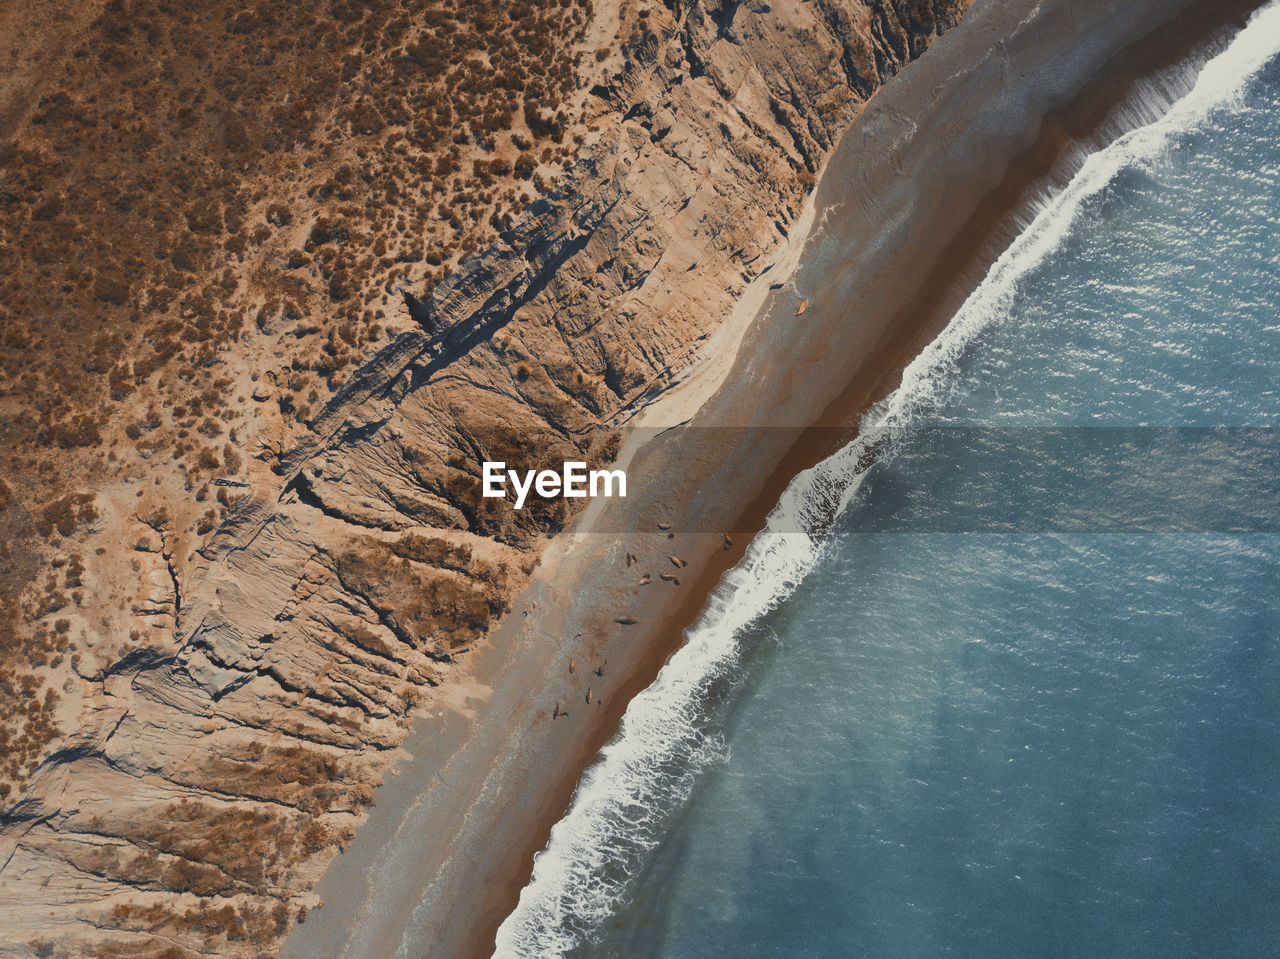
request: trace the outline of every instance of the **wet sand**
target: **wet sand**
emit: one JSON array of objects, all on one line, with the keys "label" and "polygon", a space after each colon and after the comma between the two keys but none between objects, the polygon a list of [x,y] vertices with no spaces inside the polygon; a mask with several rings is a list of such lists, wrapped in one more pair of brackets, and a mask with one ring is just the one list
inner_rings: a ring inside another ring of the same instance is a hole
[{"label": "wet sand", "polygon": [[[725,382],[686,427],[658,433],[634,450],[629,499],[609,501],[551,544],[526,593],[417,727],[406,745],[414,756],[376,793],[376,804],[349,851],[335,862],[316,890],[325,902],[287,941],[284,955],[296,957],[489,956],[497,927],[513,908],[552,826],[567,808],[580,774],[615,732],[628,700],[651,682],[727,568],[736,562],[791,478],[832,451],[868,404],[895,387],[903,367],[939,329],[1010,237],[1015,212],[1072,150],[1105,135],[1111,112],[1140,76],[1176,64],[1212,31],[1223,28],[1261,3],[1185,3],[1151,0],[1106,4],[981,0],[958,27],[876,95],[838,147],[819,183],[815,223],[795,272],[749,326]],[[680,575],[680,587],[659,580],[659,572]],[[677,573],[671,553],[690,563]]]}]

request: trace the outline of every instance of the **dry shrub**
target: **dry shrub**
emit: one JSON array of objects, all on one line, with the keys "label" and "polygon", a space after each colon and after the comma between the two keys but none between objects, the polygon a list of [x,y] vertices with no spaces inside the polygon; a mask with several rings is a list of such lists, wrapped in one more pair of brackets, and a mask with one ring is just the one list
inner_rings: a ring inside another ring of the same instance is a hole
[{"label": "dry shrub", "polygon": [[89,493],[70,493],[56,499],[49,503],[39,511],[38,531],[45,537],[51,536],[55,531],[66,538],[79,525],[91,522],[98,518],[98,513],[93,505],[94,495]]},{"label": "dry shrub", "polygon": [[362,539],[335,557],[335,570],[344,589],[362,597],[401,641],[435,658],[446,658],[479,638],[508,606],[503,594],[507,579],[506,569],[469,558],[469,550],[452,547],[440,540],[410,537],[390,546],[373,539]]}]

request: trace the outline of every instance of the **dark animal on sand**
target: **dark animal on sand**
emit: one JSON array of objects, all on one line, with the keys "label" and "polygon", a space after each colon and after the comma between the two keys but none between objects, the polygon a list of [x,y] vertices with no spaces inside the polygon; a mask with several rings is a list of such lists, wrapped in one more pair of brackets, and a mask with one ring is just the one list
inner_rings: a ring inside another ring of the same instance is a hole
[{"label": "dark animal on sand", "polygon": [[732,547],[733,543],[733,539],[730,535],[726,533],[723,538],[724,539],[723,548],[727,550]]},{"label": "dark animal on sand", "polygon": [[585,698],[587,704],[590,705],[591,701],[591,689],[592,688],[588,687]]},{"label": "dark animal on sand", "polygon": [[638,583],[642,586],[651,583],[652,579],[651,574],[646,573]]},{"label": "dark animal on sand", "polygon": [[604,671],[604,666],[607,660],[597,667],[594,671],[595,675],[599,677],[603,677]]},{"label": "dark animal on sand", "polygon": [[688,565],[686,561],[679,557],[670,554],[669,559],[672,564],[678,568],[682,568]]},{"label": "dark animal on sand", "polygon": [[680,583],[679,579],[673,575],[664,573],[659,575],[663,581],[671,583],[678,586]]},{"label": "dark animal on sand", "polygon": [[671,529],[671,524],[660,522],[656,524],[659,530],[666,531]]},{"label": "dark animal on sand", "polygon": [[638,621],[634,617],[626,616],[615,618],[615,622],[622,625],[635,625]]}]

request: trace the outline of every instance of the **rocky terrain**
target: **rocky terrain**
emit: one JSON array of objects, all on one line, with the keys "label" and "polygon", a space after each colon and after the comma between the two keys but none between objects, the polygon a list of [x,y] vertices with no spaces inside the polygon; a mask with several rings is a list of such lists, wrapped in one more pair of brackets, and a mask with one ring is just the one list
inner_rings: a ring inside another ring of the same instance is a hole
[{"label": "rocky terrain", "polygon": [[[270,19],[279,5],[192,8],[163,2],[68,8],[29,31],[35,42],[20,48],[21,8],[0,11],[12,80],[4,92],[4,220],[7,480],[2,520],[8,539],[3,808],[0,812],[0,949],[18,955],[263,955],[315,903],[309,889],[358,824],[417,709],[449,708],[467,659],[569,516],[558,503],[520,511],[478,496],[479,461],[612,457],[618,424],[687,366],[789,232],[829,150],[869,96],[963,13],[964,0],[512,4],[501,22],[463,4],[298,4],[310,32]],[[127,134],[151,145],[114,180],[112,158],[64,162],[58,137],[99,136],[104,151]],[[161,102],[140,103],[133,87],[88,84],[108,69],[156,71]],[[278,112],[295,92],[313,105],[302,120]],[[173,118],[148,136],[147,116]],[[305,95],[318,70],[329,85]]]}]

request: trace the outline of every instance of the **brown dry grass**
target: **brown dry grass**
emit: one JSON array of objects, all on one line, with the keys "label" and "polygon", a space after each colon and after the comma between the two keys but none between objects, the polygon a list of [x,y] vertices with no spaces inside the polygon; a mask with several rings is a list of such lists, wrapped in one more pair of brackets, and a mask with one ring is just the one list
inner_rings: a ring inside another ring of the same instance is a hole
[{"label": "brown dry grass", "polygon": [[[252,365],[260,355],[280,371],[270,412],[288,430],[301,430],[342,377],[399,319],[396,288],[432,286],[462,257],[485,246],[535,197],[548,163],[568,163],[575,148],[567,102],[578,84],[576,44],[592,12],[590,0],[517,0],[500,6],[441,0],[236,0],[110,0],[78,35],[64,36],[34,73],[0,82],[26,97],[7,117],[0,143],[0,514],[0,798],[23,785],[33,762],[59,735],[44,693],[50,663],[69,648],[44,621],[70,601],[64,584],[48,585],[47,544],[74,537],[97,517],[90,490],[128,469],[165,478],[164,485],[204,500],[209,478],[244,471],[245,376],[275,373]],[[209,535],[234,501],[224,490],[189,517],[195,536]],[[475,617],[466,601],[452,614],[461,622]],[[52,32],[75,24],[49,13]]]},{"label": "brown dry grass", "polygon": [[469,549],[434,538],[410,535],[390,545],[366,537],[334,557],[334,568],[344,589],[364,599],[382,621],[400,640],[435,658],[447,658],[475,642],[488,628],[493,619],[507,610],[506,588],[511,572],[504,564],[492,564],[471,556]]},{"label": "brown dry grass", "polygon": [[[100,921],[119,930],[177,936],[215,950],[229,943],[267,944],[280,936],[293,918],[305,913],[305,908],[291,906],[286,887],[298,862],[331,847],[345,848],[353,836],[350,825],[333,826],[319,819],[316,810],[296,811],[185,800],[166,804],[139,820],[128,823],[129,842],[92,847],[85,851],[72,847],[76,869],[138,889],[145,901],[119,903]],[[316,776],[334,773],[314,756],[255,744],[259,757],[285,779],[315,781]],[[103,955],[157,955],[148,951],[154,941],[146,939]],[[94,816],[90,827],[104,836],[112,836],[119,825]],[[192,894],[204,900],[194,908],[180,908],[173,896]]]}]

